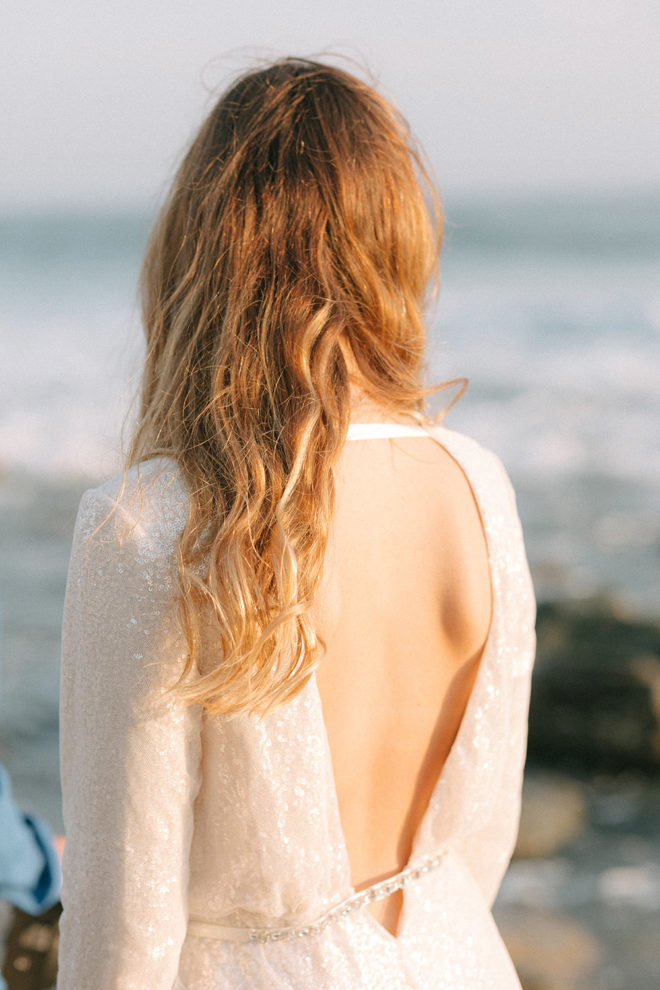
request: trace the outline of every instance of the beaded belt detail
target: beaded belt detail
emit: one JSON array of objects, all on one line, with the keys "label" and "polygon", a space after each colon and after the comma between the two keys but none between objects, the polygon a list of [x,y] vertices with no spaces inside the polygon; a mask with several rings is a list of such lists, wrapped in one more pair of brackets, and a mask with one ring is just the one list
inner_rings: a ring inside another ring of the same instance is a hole
[{"label": "beaded belt detail", "polygon": [[403,888],[413,880],[417,879],[439,866],[443,859],[446,851],[444,849],[437,854],[422,859],[415,865],[408,866],[391,878],[373,884],[367,888],[350,896],[331,908],[313,922],[299,927],[265,928],[246,928],[221,925],[193,918],[188,922],[188,933],[194,936],[224,940],[257,943],[264,943],[278,941],[289,941],[299,938],[316,935],[345,916],[369,903],[383,899]]}]

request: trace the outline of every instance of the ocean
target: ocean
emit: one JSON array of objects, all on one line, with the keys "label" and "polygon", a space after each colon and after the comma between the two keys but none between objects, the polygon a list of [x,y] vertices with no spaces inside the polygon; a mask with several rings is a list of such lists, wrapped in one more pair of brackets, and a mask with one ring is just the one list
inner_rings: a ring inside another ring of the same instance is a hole
[{"label": "ocean", "polygon": [[[469,390],[447,416],[448,426],[468,433],[500,454],[515,485],[537,594],[541,600],[604,597],[625,614],[660,617],[660,193],[655,195],[510,197],[447,201],[441,285],[430,320],[430,380],[439,382],[465,375]],[[73,520],[82,489],[118,472],[121,462],[121,431],[136,391],[143,347],[135,283],[151,220],[146,210],[105,213],[6,214],[0,221],[0,601],[3,671],[0,699],[0,755],[10,767],[18,800],[28,809],[45,815],[57,830],[62,827],[57,765],[57,708],[60,620]],[[504,903],[518,898],[519,867],[503,890]],[[653,912],[660,911],[660,888],[654,888]],[[605,877],[604,859],[595,872]]]},{"label": "ocean", "polygon": [[[448,425],[471,434],[500,454],[516,486],[538,592],[541,597],[603,594],[640,613],[660,614],[658,485],[660,474],[660,196],[472,200],[447,203],[441,286],[430,321],[430,378],[436,382],[463,375],[470,380],[468,391],[448,416]],[[118,212],[110,215],[14,215],[0,221],[0,471],[39,479],[95,481],[118,471],[121,461],[120,434],[129,405],[137,390],[142,344],[136,289],[137,270],[150,224],[147,213]]]}]

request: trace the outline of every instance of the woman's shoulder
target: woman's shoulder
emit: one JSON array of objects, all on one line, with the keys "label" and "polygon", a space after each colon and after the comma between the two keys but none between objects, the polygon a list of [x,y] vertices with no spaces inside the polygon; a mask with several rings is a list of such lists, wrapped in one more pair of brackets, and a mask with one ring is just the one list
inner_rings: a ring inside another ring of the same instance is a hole
[{"label": "woman's shoulder", "polygon": [[472,488],[486,494],[490,492],[491,496],[498,493],[510,499],[513,494],[512,486],[507,471],[498,454],[470,435],[448,428],[443,421],[430,426],[429,431],[461,467]]},{"label": "woman's shoulder", "polygon": [[187,489],[178,463],[172,457],[158,456],[139,463],[99,485],[86,490],[81,499],[76,526],[79,535],[96,536],[104,542],[110,539],[125,544],[129,541],[139,544],[141,551],[157,555],[171,550],[186,522],[189,504]]},{"label": "woman's shoulder", "polygon": [[177,499],[185,495],[185,486],[180,465],[173,457],[161,455],[152,457],[130,467],[89,491],[113,500],[119,499],[126,509],[137,498],[161,499],[165,497]]}]

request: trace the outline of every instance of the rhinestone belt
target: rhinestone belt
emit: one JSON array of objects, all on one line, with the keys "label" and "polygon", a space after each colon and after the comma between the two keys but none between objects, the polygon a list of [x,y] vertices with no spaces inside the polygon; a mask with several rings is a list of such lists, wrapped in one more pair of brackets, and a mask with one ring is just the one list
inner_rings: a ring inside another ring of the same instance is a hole
[{"label": "rhinestone belt", "polygon": [[345,916],[369,903],[384,899],[408,884],[438,867],[444,858],[445,849],[439,853],[422,859],[415,865],[408,866],[391,878],[373,884],[361,891],[353,894],[331,908],[314,921],[299,927],[265,928],[250,928],[227,926],[192,918],[188,922],[188,933],[198,937],[235,941],[264,943],[278,941],[289,941],[299,938],[316,935]]}]

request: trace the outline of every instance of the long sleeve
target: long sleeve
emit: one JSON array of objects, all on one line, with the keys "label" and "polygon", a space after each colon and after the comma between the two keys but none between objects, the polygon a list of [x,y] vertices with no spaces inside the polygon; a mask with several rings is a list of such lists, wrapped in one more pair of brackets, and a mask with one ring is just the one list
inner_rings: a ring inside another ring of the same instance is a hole
[{"label": "long sleeve", "polygon": [[169,990],[176,986],[180,952],[187,924],[188,864],[193,825],[193,805],[200,779],[200,714],[198,706],[185,706],[163,690],[176,679],[184,659],[184,644],[173,614],[172,540],[164,537],[167,526],[140,500],[135,514],[115,505],[115,500],[98,489],[84,493],[77,519],[64,610],[61,685],[60,738],[63,809],[66,838],[58,990]]},{"label": "long sleeve", "polygon": [[512,856],[519,828],[523,776],[526,754],[531,668],[535,642],[532,635],[527,648],[531,666],[526,671],[520,670],[512,677],[505,763],[492,815],[478,835],[473,837],[466,858],[470,863],[473,874],[478,877],[487,905],[492,906]]},{"label": "long sleeve", "polygon": [[508,727],[505,764],[490,830],[493,846],[497,851],[488,900],[493,903],[514,850],[519,827],[523,777],[526,758],[531,680],[536,648],[536,603],[514,491],[506,472],[502,469],[508,533],[507,539],[508,551],[504,555],[505,564],[503,578],[510,607],[507,620],[510,649],[506,660],[511,672]]},{"label": "long sleeve", "polygon": [[499,636],[503,645],[500,659],[501,677],[497,690],[503,693],[502,720],[497,722],[498,738],[491,738],[492,751],[501,752],[500,768],[489,814],[478,829],[465,836],[457,844],[463,858],[478,883],[487,904],[492,905],[513,852],[519,827],[522,783],[526,754],[531,677],[536,645],[535,627],[536,605],[513,488],[501,462],[490,453],[488,481],[493,558],[490,565],[496,569],[492,576],[501,603]]}]

